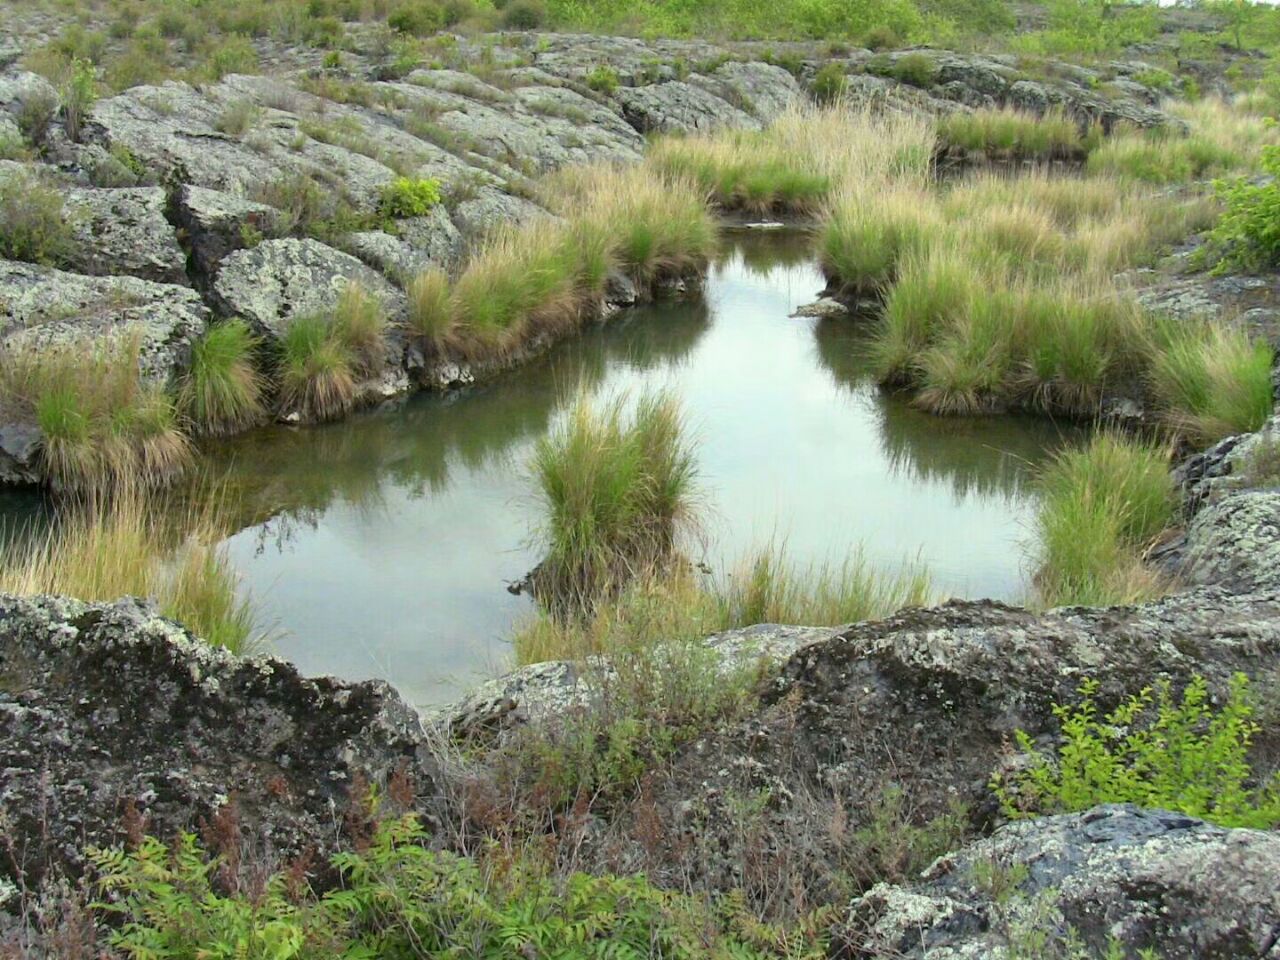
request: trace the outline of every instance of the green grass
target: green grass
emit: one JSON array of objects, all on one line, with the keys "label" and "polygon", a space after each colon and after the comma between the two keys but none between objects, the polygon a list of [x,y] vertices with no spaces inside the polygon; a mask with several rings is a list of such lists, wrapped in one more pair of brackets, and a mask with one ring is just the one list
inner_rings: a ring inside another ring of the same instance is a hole
[{"label": "green grass", "polygon": [[388,323],[384,307],[379,297],[369,291],[359,281],[347,281],[339,295],[331,316],[331,333],[353,357],[357,372],[368,373],[376,370],[385,358]]},{"label": "green grass", "polygon": [[1102,431],[1085,446],[1066,450],[1055,457],[1040,478],[1041,497],[1036,520],[1037,592],[1044,605],[1101,605],[1136,602],[1161,593],[1161,579],[1141,564],[1142,551],[1173,521],[1177,500],[1166,447]]},{"label": "green grass", "polygon": [[260,344],[243,320],[229,320],[211,327],[205,335],[193,345],[191,367],[179,389],[179,407],[197,432],[212,435],[234,433],[261,422],[265,415],[265,383],[255,367],[255,357]]},{"label": "green grass", "polygon": [[1076,121],[1060,111],[1051,111],[1039,116],[1009,108],[976,110],[971,113],[952,113],[938,120],[938,135],[941,146],[984,155],[987,159],[1010,160],[1027,160],[1082,159],[1101,136],[1092,130],[1087,137]]},{"label": "green grass", "polygon": [[299,411],[306,419],[320,421],[334,419],[346,413],[353,407],[355,399],[357,358],[350,347],[336,330],[331,316],[320,314],[298,316],[292,320],[280,338],[277,376],[280,390],[279,403],[283,412]]},{"label": "green grass", "polygon": [[454,326],[454,318],[450,298],[450,287],[448,275],[440,268],[428,267],[411,278],[405,287],[408,303],[406,327],[413,337],[437,354],[444,353]]},{"label": "green grass", "polygon": [[17,416],[38,426],[43,435],[40,453],[42,471],[51,486],[67,491],[94,492],[119,488],[159,486],[171,482],[189,467],[194,457],[173,399],[161,385],[142,381],[138,368],[139,340],[135,336],[96,345],[12,349],[0,359],[0,398]]},{"label": "green grass", "polygon": [[629,411],[625,396],[598,403],[580,392],[563,423],[538,443],[529,468],[543,515],[535,537],[545,555],[534,580],[534,592],[552,605],[586,610],[599,599],[616,591],[639,571],[667,563],[681,533],[696,525],[697,472],[688,431],[678,401],[666,392],[641,395]]},{"label": "green grass", "polygon": [[823,268],[834,281],[847,290],[869,293],[886,291],[898,275],[899,263],[911,255],[924,251],[941,225],[931,199],[921,192],[900,189],[895,191],[873,190],[848,193],[836,202],[819,236],[819,254]]},{"label": "green grass", "polygon": [[1258,430],[1271,415],[1274,405],[1271,375],[1273,356],[1270,347],[1262,341],[1253,341],[1240,330],[1193,321],[1165,320],[1154,327],[1154,352],[1148,375],[1152,394],[1172,427],[1199,442],[1209,442],[1228,435]]},{"label": "green grass", "polygon": [[216,545],[225,533],[217,500],[174,523],[160,518],[170,516],[137,492],[118,490],[110,497],[66,508],[46,535],[19,539],[0,555],[0,591],[21,595],[46,594],[70,596],[86,601],[113,601],[123,596],[154,598],[162,614],[177,621],[208,642],[238,653],[250,652],[264,639],[253,603],[237,593],[238,580],[223,549]]}]

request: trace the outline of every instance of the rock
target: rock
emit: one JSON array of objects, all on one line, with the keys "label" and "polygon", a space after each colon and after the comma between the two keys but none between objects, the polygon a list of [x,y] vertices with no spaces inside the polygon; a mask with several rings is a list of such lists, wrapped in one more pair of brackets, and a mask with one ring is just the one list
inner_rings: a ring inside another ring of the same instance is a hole
[{"label": "rock", "polygon": [[211,294],[223,314],[243,317],[262,335],[272,339],[279,338],[291,317],[332,310],[347,282],[358,282],[380,299],[388,313],[394,316],[403,315],[404,297],[386,279],[353,257],[312,239],[281,239],[264,241],[253,248],[234,252],[225,259],[211,287]]},{"label": "rock", "polygon": [[482,238],[501,225],[523,223],[538,217],[549,215],[546,210],[529,200],[487,188],[474,197],[461,201],[453,211],[453,219],[465,241],[474,242]]},{"label": "rock", "polygon": [[[38,484],[42,478],[38,460],[39,451],[43,438],[42,432],[35,425],[16,423],[5,424],[0,421],[0,484]],[[0,419],[4,414],[0,409]]]},{"label": "rock", "polygon": [[706,89],[680,81],[633,88],[620,88],[615,95],[627,120],[640,132],[683,133],[705,132],[724,127],[747,129],[757,129],[762,125],[754,117]]},{"label": "rock", "polygon": [[[434,721],[463,739],[479,731],[491,732],[529,723],[546,724],[593,703],[615,675],[606,659],[594,658],[583,664],[567,661],[538,662],[481,685],[461,701],[436,712]],[[702,642],[716,654],[716,666],[726,677],[748,666],[776,667],[801,648],[831,638],[834,629],[763,624],[712,635]]]},{"label": "rock", "polygon": [[607,304],[617,307],[626,307],[635,305],[640,299],[638,290],[634,281],[628,274],[613,268],[606,277],[605,300]]},{"label": "rock", "polygon": [[140,337],[140,365],[145,378],[168,381],[187,368],[192,340],[204,331],[208,312],[197,294],[189,288],[126,277],[91,277],[33,265],[0,260],[0,343],[10,350],[30,345],[40,349],[69,344],[99,342],[105,337],[117,338],[131,333]]},{"label": "rock", "polygon": [[834,298],[828,297],[822,297],[815,302],[801,306],[794,311],[792,317],[815,317],[821,319],[848,317],[850,313],[849,307]]},{"label": "rock", "polygon": [[267,205],[246,200],[235,195],[188,184],[180,189],[177,200],[177,215],[186,233],[196,267],[205,278],[212,277],[229,254],[275,233],[280,219],[279,211]]},{"label": "rock", "polygon": [[175,232],[165,216],[166,198],[164,191],[156,186],[114,189],[72,189],[65,193],[66,208],[74,228],[76,249],[66,265],[71,270],[97,276],[126,275],[163,283],[188,285],[184,253],[178,244]]},{"label": "rock", "polygon": [[[925,882],[909,888],[880,884],[853,903],[828,955],[843,960],[1000,958],[1028,955],[1015,952],[1015,943],[1037,944],[1035,956],[1059,956],[1073,940],[1091,956],[1108,956],[1114,944],[1128,957],[1149,949],[1165,960],[1226,960],[1276,957],[1280,917],[1280,833],[1254,830],[1227,830],[1181,814],[1117,805],[1010,824],[953,856],[943,857],[925,872]],[[1013,893],[992,889],[992,870],[1005,871],[1017,888]]]},{"label": "rock", "polygon": [[707,77],[701,86],[763,123],[768,123],[793,106],[804,101],[804,94],[793,76],[783,68],[765,63],[732,61],[723,64]]},{"label": "rock", "polygon": [[51,117],[57,110],[60,99],[56,89],[44,77],[31,72],[19,70],[0,73],[0,110],[6,113],[15,121],[22,117],[26,111],[40,107],[47,108]]},{"label": "rock", "polygon": [[1280,491],[1245,491],[1207,505],[1200,510],[1191,523],[1186,534],[1184,578],[1194,584],[1212,583],[1223,584],[1240,591],[1275,588],[1280,585]]},{"label": "rock", "polygon": [[[129,805],[135,806],[148,832],[166,838],[179,829],[194,829],[233,800],[243,834],[269,862],[281,862],[310,850],[323,859],[339,841],[350,789],[357,776],[382,785],[399,770],[423,799],[419,811],[429,813],[437,771],[416,714],[387,683],[302,678],[293,665],[271,657],[240,658],[206,644],[135,599],[95,605],[55,597],[16,598],[0,595],[0,820],[31,885],[50,867],[79,873],[85,846],[121,843]],[[5,857],[0,876],[13,877],[14,859]]]}]

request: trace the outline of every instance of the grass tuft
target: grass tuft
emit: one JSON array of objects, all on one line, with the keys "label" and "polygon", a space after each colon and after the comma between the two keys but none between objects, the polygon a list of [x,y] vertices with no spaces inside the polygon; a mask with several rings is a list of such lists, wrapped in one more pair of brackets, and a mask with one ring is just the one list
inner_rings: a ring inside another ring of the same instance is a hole
[{"label": "grass tuft", "polygon": [[283,411],[298,410],[306,419],[318,421],[334,419],[348,412],[354,405],[356,390],[355,372],[357,360],[350,346],[335,330],[332,317],[313,314],[296,317],[285,330],[280,340],[279,368],[280,402]]},{"label": "grass tuft", "polygon": [[264,382],[255,368],[254,357],[260,344],[244,321],[236,319],[215,325],[193,346],[191,367],[179,390],[179,406],[196,431],[208,435],[223,435],[246,429],[262,421],[266,412],[264,402]]},{"label": "grass tuft", "polygon": [[416,274],[406,285],[408,304],[407,328],[410,334],[437,353],[443,353],[454,327],[454,318],[452,310],[448,275],[440,268],[430,267]]}]

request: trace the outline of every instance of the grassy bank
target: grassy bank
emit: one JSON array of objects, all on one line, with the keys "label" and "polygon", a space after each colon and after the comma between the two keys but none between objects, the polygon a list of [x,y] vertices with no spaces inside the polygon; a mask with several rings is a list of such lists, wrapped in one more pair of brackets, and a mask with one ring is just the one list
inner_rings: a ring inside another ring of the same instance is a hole
[{"label": "grassy bank", "polygon": [[183,624],[196,636],[236,653],[250,652],[261,643],[264,633],[252,602],[237,593],[238,580],[219,544],[224,532],[216,496],[187,516],[172,518],[141,493],[119,491],[108,501],[93,501],[64,509],[48,532],[42,535],[18,533],[0,556],[0,591],[19,595],[48,594],[74,597],[86,601],[113,601],[126,595],[155,601],[161,614]]}]

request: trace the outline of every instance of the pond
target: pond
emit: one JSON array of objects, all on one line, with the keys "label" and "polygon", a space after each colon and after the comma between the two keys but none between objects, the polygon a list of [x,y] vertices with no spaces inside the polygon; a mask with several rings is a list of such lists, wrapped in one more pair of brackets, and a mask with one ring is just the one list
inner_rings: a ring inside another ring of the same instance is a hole
[{"label": "pond", "polygon": [[[306,672],[389,679],[416,704],[446,701],[482,677],[510,666],[510,629],[533,611],[530,601],[505,590],[539,560],[529,536],[538,512],[525,467],[536,440],[558,424],[576,387],[607,395],[664,385],[676,391],[695,430],[702,491],[709,517],[698,557],[714,569],[730,568],[752,549],[775,540],[795,563],[840,560],[859,544],[872,563],[889,567],[917,559],[929,568],[938,591],[954,596],[1018,599],[1028,593],[1023,551],[1035,500],[1028,480],[1035,466],[1074,431],[1046,420],[1020,417],[939,420],[874,385],[865,372],[865,322],[791,317],[824,286],[805,239],[793,233],[732,233],[699,302],[652,305],[627,312],[495,382],[447,396],[427,395],[317,429],[266,428],[211,446],[205,453],[241,511],[239,529],[227,542],[231,557],[278,635],[271,646]],[[0,501],[0,512],[20,512],[19,501]]]}]

